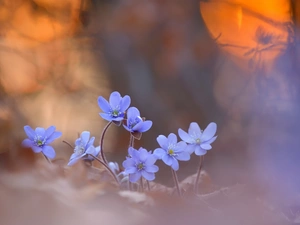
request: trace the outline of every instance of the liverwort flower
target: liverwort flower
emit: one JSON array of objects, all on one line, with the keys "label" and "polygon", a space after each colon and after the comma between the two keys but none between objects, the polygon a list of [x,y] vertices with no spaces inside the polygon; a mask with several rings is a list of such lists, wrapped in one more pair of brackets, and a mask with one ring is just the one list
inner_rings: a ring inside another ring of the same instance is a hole
[{"label": "liverwort flower", "polygon": [[91,160],[91,162],[94,158],[91,156],[89,155],[92,155],[96,157],[98,156],[101,149],[100,150],[100,146],[99,146],[95,148],[93,145],[95,138],[96,137],[91,137],[90,139],[90,132],[86,131],[83,131],[80,136],[75,142],[75,145],[74,152],[71,156],[69,161],[68,166],[70,166],[74,164],[80,159]]},{"label": "liverwort flower", "polygon": [[189,127],[188,133],[179,128],[178,133],[180,137],[180,138],[188,144],[187,150],[191,155],[194,151],[197,156],[205,155],[208,152],[206,151],[212,149],[211,143],[212,143],[216,140],[217,136],[214,136],[216,132],[217,128],[217,127],[216,123],[211,123],[206,127],[204,131],[201,131],[200,127],[199,126],[196,122],[192,122]]},{"label": "liverwort flower", "polygon": [[123,125],[125,129],[132,133],[137,132],[141,133],[144,132],[148,131],[152,126],[152,121],[149,120],[145,121],[140,117],[140,113],[138,109],[135,107],[130,107],[127,112],[127,117],[126,126],[124,123]]},{"label": "liverwort flower", "polygon": [[159,170],[158,166],[154,165],[154,164],[157,160],[157,158],[152,154],[151,154],[145,149],[141,147],[139,150],[133,151],[132,152],[132,147],[128,148],[131,149],[131,150],[128,151],[135,153],[130,156],[132,157],[127,157],[123,164],[122,164],[125,169],[124,173],[129,175],[129,181],[133,183],[137,181],[143,176],[146,180],[151,181],[155,179],[155,173]]},{"label": "liverwort flower", "polygon": [[57,129],[56,128],[55,126],[51,126],[45,130],[44,128],[38,127],[34,130],[29,126],[27,124],[25,127],[24,125],[24,130],[28,137],[27,139],[23,140],[22,145],[29,148],[29,147],[36,153],[38,153],[42,152],[47,158],[51,159],[55,158],[56,153],[52,146],[48,145],[63,134],[62,133],[58,131],[54,131]]},{"label": "liverwort flower", "polygon": [[119,92],[115,91],[116,92],[112,92],[109,98],[109,102],[101,96],[98,97],[98,104],[101,109],[104,112],[99,115],[104,119],[110,122],[111,121],[121,121],[124,119],[126,110],[127,110],[130,105],[131,101],[130,96],[126,95],[122,98]]},{"label": "liverwort flower", "polygon": [[190,159],[190,155],[186,150],[186,146],[187,146],[185,142],[181,141],[177,143],[177,137],[174,133],[170,133],[167,137],[163,135],[159,135],[157,138],[157,142],[158,142],[161,148],[159,148],[155,149],[153,153],[158,159],[162,159],[163,162],[169,166],[171,166],[174,171],[176,171],[179,169],[179,165],[178,160],[185,161],[191,160]]}]

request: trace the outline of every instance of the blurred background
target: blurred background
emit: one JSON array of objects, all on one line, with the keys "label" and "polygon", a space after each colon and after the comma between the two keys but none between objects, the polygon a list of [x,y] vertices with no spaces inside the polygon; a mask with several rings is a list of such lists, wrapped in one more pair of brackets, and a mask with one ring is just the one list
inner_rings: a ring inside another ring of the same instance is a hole
[{"label": "blurred background", "polygon": [[[298,192],[300,183],[299,174],[299,92],[300,51],[299,46],[300,2],[296,0],[188,0],[66,0],[62,1],[48,0],[0,0],[0,152],[10,151],[17,155],[13,150],[25,137],[23,125],[47,127],[54,124],[64,136],[55,142],[58,158],[63,158],[67,162],[73,150],[60,141],[65,140],[73,144],[78,134],[88,129],[98,142],[105,123],[99,116],[100,109],[97,104],[97,97],[101,95],[107,99],[111,92],[117,90],[123,95],[130,95],[134,106],[140,109],[142,115],[153,122],[153,129],[143,134],[142,141],[136,141],[136,147],[142,146],[149,150],[157,149],[156,137],[161,134],[177,133],[178,127],[187,130],[191,122],[197,122],[203,130],[211,121],[218,124],[217,139],[212,149],[205,157],[204,167],[214,184],[223,186],[239,183],[256,183],[266,188],[272,187],[279,192]],[[127,153],[129,135],[124,129],[115,127],[108,132],[104,147],[109,160],[121,163]],[[199,159],[195,155],[190,162],[180,164],[179,178],[183,179],[196,171]],[[172,184],[170,170],[160,162],[160,171],[157,175],[158,181],[167,184]]]}]

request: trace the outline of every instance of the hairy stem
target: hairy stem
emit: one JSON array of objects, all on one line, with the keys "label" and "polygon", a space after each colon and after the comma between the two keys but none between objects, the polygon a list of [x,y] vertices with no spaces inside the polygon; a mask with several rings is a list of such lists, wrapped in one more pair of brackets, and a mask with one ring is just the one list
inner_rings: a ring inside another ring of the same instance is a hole
[{"label": "hairy stem", "polygon": [[102,158],[104,163],[107,164],[108,164],[108,163],[105,156],[103,148],[104,137],[106,132],[112,123],[112,121],[111,121],[104,127],[100,140],[100,148],[101,158]]},{"label": "hairy stem", "polygon": [[48,162],[50,164],[52,164],[51,160],[43,153],[42,153],[45,158]]},{"label": "hairy stem", "polygon": [[196,180],[194,186],[194,193],[197,194],[198,194],[198,189],[200,177],[202,166],[203,166],[204,156],[200,156],[199,158],[200,158],[198,170]]},{"label": "hairy stem", "polygon": [[140,180],[140,184],[141,192],[144,192],[143,179],[143,177],[141,177]]},{"label": "hairy stem", "polygon": [[74,147],[68,142],[64,140],[62,142],[66,144],[71,148],[74,150]]},{"label": "hairy stem", "polygon": [[[134,146],[134,137],[130,134],[129,148]],[[132,184],[128,178],[128,186],[130,191],[132,191]]]},{"label": "hairy stem", "polygon": [[177,191],[177,192],[180,198],[182,196],[181,193],[181,191],[179,187],[179,183],[177,175],[175,170],[171,169],[172,173],[172,174],[174,181]]},{"label": "hairy stem", "polygon": [[98,158],[91,154],[87,154],[90,156],[94,158],[95,159],[105,167],[115,180],[119,186],[119,184],[120,184],[118,179],[114,172],[109,168],[109,166]]}]

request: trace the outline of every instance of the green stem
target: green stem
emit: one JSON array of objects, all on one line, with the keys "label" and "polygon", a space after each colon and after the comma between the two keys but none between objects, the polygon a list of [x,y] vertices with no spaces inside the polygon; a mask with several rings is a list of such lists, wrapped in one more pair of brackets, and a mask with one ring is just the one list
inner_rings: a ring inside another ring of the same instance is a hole
[{"label": "green stem", "polygon": [[90,156],[94,158],[95,159],[105,167],[109,172],[115,180],[119,186],[119,181],[117,177],[114,173],[109,167],[109,166],[98,158],[91,154],[87,154]]},{"label": "green stem", "polygon": [[103,148],[104,138],[105,134],[109,127],[112,123],[112,121],[111,121],[104,127],[100,140],[100,149],[101,157],[103,160],[105,164],[109,164],[108,163],[105,156]]},{"label": "green stem", "polygon": [[199,166],[198,169],[197,176],[194,186],[194,193],[197,194],[198,194],[198,189],[200,177],[202,166],[203,166],[204,156],[200,156]]}]

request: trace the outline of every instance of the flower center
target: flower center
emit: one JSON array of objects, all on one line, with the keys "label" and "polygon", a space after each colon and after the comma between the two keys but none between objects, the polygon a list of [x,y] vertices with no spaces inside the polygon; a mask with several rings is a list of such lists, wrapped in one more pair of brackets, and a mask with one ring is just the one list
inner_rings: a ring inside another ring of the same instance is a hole
[{"label": "flower center", "polygon": [[201,142],[200,138],[198,138],[194,141],[196,141],[196,144],[200,144]]},{"label": "flower center", "polygon": [[144,169],[144,164],[143,163],[139,163],[138,165],[137,163],[137,168],[139,171],[143,169]]},{"label": "flower center", "polygon": [[85,151],[84,145],[83,147],[81,143],[80,145],[76,146],[74,150],[74,154],[75,153],[78,155],[82,155]]},{"label": "flower center", "polygon": [[118,109],[117,111],[116,109],[111,112],[112,117],[118,117],[120,113]]},{"label": "flower center", "polygon": [[169,149],[168,152],[168,154],[172,156],[173,154],[174,156],[174,150],[173,149]]},{"label": "flower center", "polygon": [[142,118],[139,116],[137,117],[133,120],[130,120],[128,126],[131,130],[136,124],[137,124],[142,121]]},{"label": "flower center", "polygon": [[41,141],[42,137],[37,135],[34,139],[35,144],[39,147],[41,147],[45,144],[45,140],[46,139],[42,140]]}]

